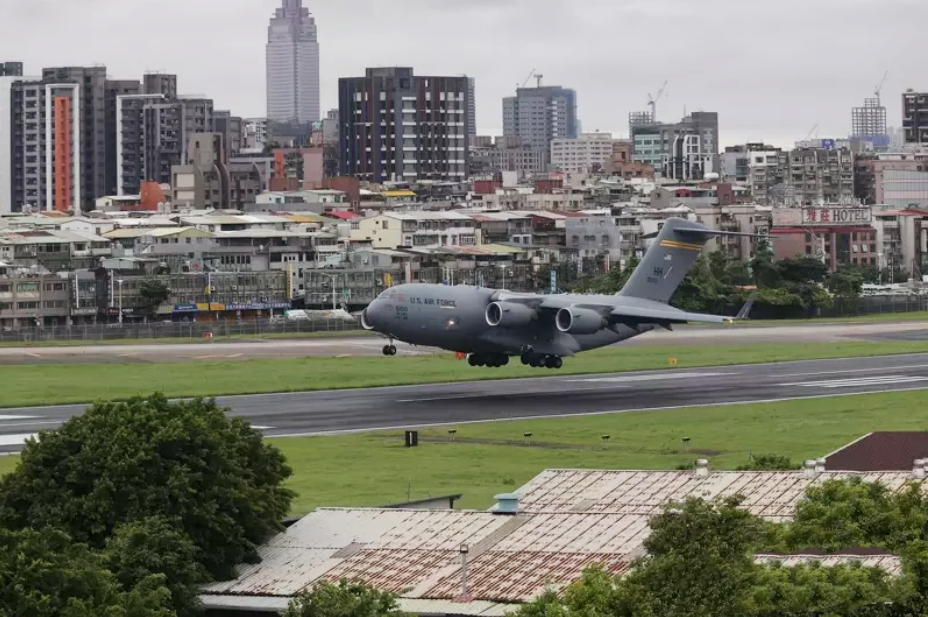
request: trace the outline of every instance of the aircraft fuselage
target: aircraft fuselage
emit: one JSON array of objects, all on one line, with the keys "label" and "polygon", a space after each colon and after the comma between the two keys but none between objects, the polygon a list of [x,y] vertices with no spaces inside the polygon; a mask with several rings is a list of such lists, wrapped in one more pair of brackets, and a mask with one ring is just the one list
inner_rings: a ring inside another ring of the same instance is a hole
[{"label": "aircraft fuselage", "polygon": [[[413,345],[439,348],[444,350],[472,354],[485,354],[519,355],[527,352],[568,358],[580,352],[607,346],[633,337],[654,328],[648,326],[636,329],[619,324],[605,328],[591,334],[568,334],[558,329],[552,316],[540,314],[528,324],[514,327],[491,324],[487,317],[487,309],[499,290],[468,286],[451,286],[431,284],[405,284],[386,290],[364,310],[362,317],[365,328]],[[579,303],[594,297],[588,296],[574,296]]]}]

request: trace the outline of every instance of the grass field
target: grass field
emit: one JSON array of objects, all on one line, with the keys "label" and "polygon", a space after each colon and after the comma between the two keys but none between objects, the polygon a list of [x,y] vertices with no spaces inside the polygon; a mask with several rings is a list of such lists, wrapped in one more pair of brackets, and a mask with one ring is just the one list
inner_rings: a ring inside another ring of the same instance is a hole
[{"label": "grass field", "polygon": [[[903,392],[776,403],[727,406],[656,412],[461,425],[452,443],[446,428],[420,431],[420,446],[408,449],[404,447],[401,434],[393,432],[345,436],[269,440],[283,450],[295,473],[289,484],[299,495],[293,509],[297,515],[321,506],[376,506],[433,496],[463,493],[460,507],[484,509],[492,505],[494,494],[514,490],[546,468],[671,469],[700,457],[708,458],[712,468],[732,469],[748,461],[750,453],[786,455],[797,461],[824,456],[866,433],[877,430],[924,430],[928,424],[928,408],[924,392]],[[18,457],[0,457],[0,474],[11,470]],[[689,453],[682,451],[682,437],[690,437]],[[528,431],[534,434],[528,443],[522,435]],[[604,445],[601,437],[606,433],[612,438]]]},{"label": "grass field", "polygon": [[614,347],[585,353],[565,361],[564,369],[557,372],[523,366],[517,362],[501,369],[474,368],[448,354],[411,357],[323,358],[136,364],[114,364],[8,365],[2,367],[4,387],[0,392],[0,408],[88,402],[99,399],[116,399],[159,391],[169,396],[205,396],[349,388],[570,374],[616,372],[668,368],[668,357],[677,358],[676,369],[699,367],[830,358],[928,352],[928,342],[853,342],[849,343],[772,344],[758,345],[626,348]]},{"label": "grass field", "polygon": [[[389,432],[347,436],[271,439],[285,454],[295,473],[289,484],[299,495],[293,509],[299,515],[320,506],[375,506],[449,494],[464,494],[460,507],[482,509],[491,506],[494,494],[514,490],[546,468],[671,469],[700,457],[708,458],[713,468],[732,469],[748,461],[750,453],[786,455],[797,461],[824,456],[866,433],[877,430],[924,430],[928,424],[928,408],[924,392],[903,392],[775,403],[737,405],[651,413],[637,413],[462,425],[451,443],[447,428],[420,431],[420,446],[405,449],[401,433]],[[18,457],[0,457],[0,474],[13,469]],[[689,453],[682,451],[682,437],[690,437]],[[530,442],[522,436],[525,432],[533,432]],[[601,435],[611,435],[606,445]]]}]

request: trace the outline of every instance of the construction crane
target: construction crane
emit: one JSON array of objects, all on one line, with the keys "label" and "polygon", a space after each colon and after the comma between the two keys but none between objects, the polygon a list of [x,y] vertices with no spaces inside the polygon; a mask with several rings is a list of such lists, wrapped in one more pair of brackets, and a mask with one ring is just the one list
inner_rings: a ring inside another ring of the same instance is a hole
[{"label": "construction crane", "polygon": [[[531,79],[535,76],[536,76],[534,67],[520,87],[517,83],[517,89],[520,88],[525,88]],[[540,80],[540,78],[542,76],[538,76]]]},{"label": "construction crane", "polygon": [[649,101],[648,103],[651,108],[651,121],[656,124],[657,120],[656,115],[656,110],[657,102],[663,97],[667,83],[666,80],[658,92],[655,98],[650,93],[648,96]]},{"label": "construction crane", "polygon": [[883,87],[888,76],[888,69],[884,74],[883,78],[875,88],[875,94],[877,103],[877,107],[881,105],[880,101],[881,93]]}]

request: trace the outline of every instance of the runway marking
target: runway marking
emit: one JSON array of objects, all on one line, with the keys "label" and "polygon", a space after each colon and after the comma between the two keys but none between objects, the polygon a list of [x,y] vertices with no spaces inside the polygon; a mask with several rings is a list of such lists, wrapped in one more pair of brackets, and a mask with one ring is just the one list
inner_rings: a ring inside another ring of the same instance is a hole
[{"label": "runway marking", "polygon": [[[830,375],[835,374],[841,375],[853,373],[859,373],[885,371],[887,367],[869,367],[871,368],[851,369],[840,371],[826,371],[806,373],[799,373],[779,375],[776,377],[781,378],[800,377]],[[928,368],[928,364],[920,364],[916,365],[907,365],[890,367],[894,370],[902,370],[911,369]]]},{"label": "runway marking", "polygon": [[251,428],[258,430],[271,430],[275,427],[268,426],[264,426],[252,425]]},{"label": "runway marking", "polygon": [[39,417],[37,416],[10,415],[0,415],[0,422],[11,420],[24,420],[35,419]]},{"label": "runway marking", "polygon": [[708,373],[700,372],[674,373],[669,371],[666,373],[651,375],[623,376],[599,378],[573,379],[569,379],[565,381],[582,383],[593,382],[607,382],[616,383],[636,381],[648,381],[672,379],[678,379],[719,376],[733,376],[739,373]]},{"label": "runway marking", "polygon": [[[516,396],[532,394],[535,395],[558,394],[558,391],[553,392],[541,391],[519,391],[515,392],[506,392],[487,394],[469,394],[453,395],[419,398],[397,400],[398,403],[435,402],[440,401],[461,400],[485,398],[491,397],[496,398],[508,396]],[[594,391],[602,391],[607,390],[611,391],[628,388],[632,386],[606,386],[602,387],[581,388],[570,391],[573,393],[580,393]]]},{"label": "runway marking", "polygon": [[239,354],[235,354],[227,356],[226,357],[230,359],[233,359],[242,357],[245,354],[241,353],[237,353]]},{"label": "runway marking", "polygon": [[131,353],[128,353],[120,354],[119,357],[122,358],[134,357],[139,355],[139,352],[135,352]]},{"label": "runway marking", "polygon": [[10,446],[23,445],[27,439],[37,436],[32,432],[31,434],[11,435],[0,435],[0,446]]},{"label": "runway marking", "polygon": [[346,435],[398,430],[436,428],[500,422],[516,422],[521,421],[603,416],[628,413],[638,413],[718,407],[726,407],[753,404],[767,404],[783,402],[836,398],[888,392],[927,391],[928,385],[908,388],[898,388],[880,391],[864,392],[847,392],[753,400],[745,400],[726,402],[717,402],[672,406],[589,412],[497,418],[451,422],[427,423],[339,430],[273,435],[268,435],[269,438],[291,438],[336,435]]},{"label": "runway marking", "polygon": [[891,375],[889,376],[881,376],[820,381],[788,383],[780,384],[782,386],[830,388],[829,389],[873,386],[924,381],[928,381],[928,376],[915,376]]}]

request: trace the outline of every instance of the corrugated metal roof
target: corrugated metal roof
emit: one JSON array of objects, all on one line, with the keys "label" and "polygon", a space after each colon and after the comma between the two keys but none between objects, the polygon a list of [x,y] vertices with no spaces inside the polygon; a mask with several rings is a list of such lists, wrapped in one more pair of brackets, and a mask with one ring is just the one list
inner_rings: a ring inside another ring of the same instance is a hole
[{"label": "corrugated metal roof", "polygon": [[706,478],[697,477],[694,471],[625,471],[547,470],[516,491],[520,496],[520,508],[526,512],[554,512],[576,510],[625,514],[654,515],[667,503],[693,497],[712,499],[740,494],[745,498],[744,506],[757,515],[772,520],[786,520],[792,516],[796,504],[802,497],[807,486],[829,479],[838,479],[856,475],[867,481],[883,482],[893,490],[901,488],[909,478],[909,472],[857,473],[825,470],[816,480],[806,478],[803,471],[763,472],[713,472]]},{"label": "corrugated metal roof", "polygon": [[787,567],[793,567],[804,564],[817,563],[827,567],[850,564],[855,562],[859,562],[862,566],[880,568],[893,576],[901,575],[902,571],[901,559],[894,555],[844,555],[839,553],[831,555],[784,555],[760,554],[755,556],[755,562],[763,564],[779,563]]}]

